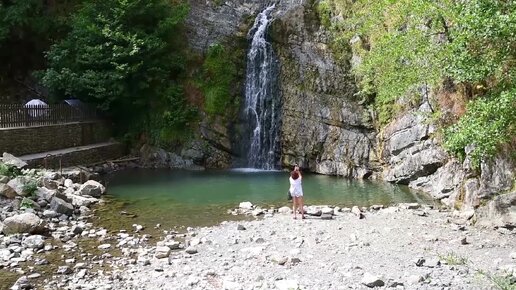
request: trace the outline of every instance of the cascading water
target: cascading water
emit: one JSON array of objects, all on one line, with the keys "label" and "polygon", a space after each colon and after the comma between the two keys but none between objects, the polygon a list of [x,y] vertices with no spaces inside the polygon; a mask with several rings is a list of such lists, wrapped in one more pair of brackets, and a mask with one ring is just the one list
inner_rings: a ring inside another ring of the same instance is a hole
[{"label": "cascading water", "polygon": [[244,112],[249,129],[250,143],[247,148],[247,166],[254,168],[266,169],[271,170],[279,167],[280,145],[280,139],[279,135],[281,102],[279,94],[279,89],[277,85],[277,79],[279,70],[278,63],[271,44],[267,40],[267,30],[271,20],[275,5],[273,4],[260,13],[257,17],[253,26],[248,35],[251,40],[251,45],[247,57],[247,63],[245,97],[245,108]]}]

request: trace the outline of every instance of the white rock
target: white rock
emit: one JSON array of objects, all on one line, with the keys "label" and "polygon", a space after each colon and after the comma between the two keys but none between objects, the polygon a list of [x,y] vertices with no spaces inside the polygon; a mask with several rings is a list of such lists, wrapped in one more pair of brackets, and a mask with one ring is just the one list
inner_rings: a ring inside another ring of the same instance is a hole
[{"label": "white rock", "polygon": [[196,254],[198,251],[195,247],[191,246],[187,248],[186,247],[186,251],[185,249],[186,253],[193,255],[191,254]]},{"label": "white rock", "polygon": [[278,209],[278,213],[285,214],[289,214],[291,213],[291,209],[289,207],[283,206],[285,207],[282,207]]},{"label": "white rock", "polygon": [[111,245],[109,244],[103,244],[101,245],[100,245],[96,248],[103,250],[107,250],[111,248]]},{"label": "white rock", "polygon": [[422,276],[416,275],[412,275],[407,278],[407,284],[410,285],[414,285],[419,283],[425,280],[424,279]]},{"label": "white rock", "polygon": [[379,287],[384,286],[385,283],[383,282],[381,277],[377,276],[371,274],[366,272],[363,277],[361,281],[362,284],[366,286],[371,288],[375,287]]},{"label": "white rock", "polygon": [[264,211],[263,210],[258,208],[258,209],[253,210],[252,213],[253,216],[258,216],[264,214]]},{"label": "white rock", "polygon": [[70,179],[65,179],[64,184],[64,186],[69,188],[72,187],[73,187],[73,181]]},{"label": "white rock", "polygon": [[159,259],[163,258],[167,258],[169,256],[170,252],[170,248],[166,246],[158,246],[157,248],[156,246],[155,257]]},{"label": "white rock", "polygon": [[44,247],[44,237],[40,235],[32,235],[27,237],[23,240],[22,245],[28,248],[35,249],[40,249]]},{"label": "white rock", "polygon": [[332,208],[328,207],[324,207],[321,209],[323,216],[324,214],[329,215],[327,214],[332,215],[333,215],[334,211]]},{"label": "white rock", "polygon": [[295,280],[279,280],[275,282],[275,285],[278,290],[290,290],[294,289],[297,290],[299,287],[299,285],[297,281]]},{"label": "white rock", "polygon": [[247,202],[241,202],[239,205],[239,207],[240,209],[251,210],[253,209],[253,204],[251,202],[245,201]]}]

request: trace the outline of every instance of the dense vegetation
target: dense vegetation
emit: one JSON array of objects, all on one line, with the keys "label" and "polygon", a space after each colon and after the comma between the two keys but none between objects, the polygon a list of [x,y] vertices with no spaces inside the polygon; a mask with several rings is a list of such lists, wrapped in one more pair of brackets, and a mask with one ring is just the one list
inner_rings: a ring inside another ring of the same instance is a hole
[{"label": "dense vegetation", "polygon": [[[513,142],[516,135],[516,86],[516,2],[501,0],[473,0],[467,1],[445,0],[383,0],[373,1],[327,0],[319,3],[318,10],[323,25],[330,27],[338,40],[343,38],[348,40],[359,59],[355,63],[354,71],[359,79],[362,97],[370,102],[378,112],[380,124],[385,124],[414,100],[421,99],[421,93],[430,88],[441,98],[457,97],[467,104],[464,116],[449,116],[441,105],[440,117],[443,127],[447,127],[443,134],[445,146],[458,156],[464,157],[464,147],[474,144],[471,154],[477,166],[482,157],[492,156],[500,147]],[[460,117],[458,124],[451,125]]]},{"label": "dense vegetation", "polygon": [[181,55],[180,26],[189,9],[184,5],[174,5],[165,0],[136,0],[134,1],[96,1],[86,2],[71,20],[71,31],[64,39],[52,46],[47,55],[48,69],[42,73],[42,83],[50,89],[53,96],[71,96],[96,104],[111,115],[119,125],[127,125],[121,129],[138,128],[148,133],[153,142],[174,137],[174,133],[181,133],[193,115],[185,102],[178,79],[184,68],[184,57]]}]

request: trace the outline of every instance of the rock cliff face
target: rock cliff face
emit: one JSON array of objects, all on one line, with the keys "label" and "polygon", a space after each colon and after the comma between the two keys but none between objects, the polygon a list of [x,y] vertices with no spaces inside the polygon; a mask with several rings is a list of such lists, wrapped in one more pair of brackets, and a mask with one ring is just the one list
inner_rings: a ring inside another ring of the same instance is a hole
[{"label": "rock cliff face", "polygon": [[282,166],[290,167],[296,162],[302,167],[318,173],[359,178],[367,177],[371,172],[370,161],[375,135],[368,113],[353,97],[356,90],[348,65],[338,64],[329,47],[329,34],[321,26],[314,11],[308,6],[297,6],[284,14],[272,24],[271,35],[280,63],[280,87],[283,105],[281,136],[282,150]]},{"label": "rock cliff face", "polygon": [[[478,172],[472,169],[468,159],[462,162],[448,155],[435,137],[436,128],[426,118],[434,111],[431,92],[423,90],[419,104],[404,113],[381,130],[374,128],[370,112],[354,97],[357,91],[354,78],[351,74],[351,63],[361,62],[358,56],[350,55],[348,60],[343,61],[335,56],[330,47],[332,36],[320,23],[312,4],[280,2],[278,12],[270,28],[270,38],[280,63],[279,85],[282,100],[281,159],[282,166],[289,167],[296,163],[313,172],[357,178],[376,178],[395,183],[406,184],[412,188],[424,191],[451,207],[470,209],[485,205],[480,212],[485,216],[495,216],[494,209],[503,209],[505,216],[516,216],[514,193],[492,198],[498,194],[511,191],[514,180],[514,164],[501,157],[489,162],[484,162]],[[268,4],[261,1],[227,1],[220,5],[210,1],[190,1],[192,9],[188,20],[190,45],[201,52],[211,43],[235,33],[241,33],[243,22],[251,23],[256,15]],[[214,167],[227,166],[230,158],[231,147],[229,130],[223,126],[209,126],[205,124],[202,129],[207,140],[224,140],[220,142],[207,141],[211,147],[224,156],[211,158]]]}]

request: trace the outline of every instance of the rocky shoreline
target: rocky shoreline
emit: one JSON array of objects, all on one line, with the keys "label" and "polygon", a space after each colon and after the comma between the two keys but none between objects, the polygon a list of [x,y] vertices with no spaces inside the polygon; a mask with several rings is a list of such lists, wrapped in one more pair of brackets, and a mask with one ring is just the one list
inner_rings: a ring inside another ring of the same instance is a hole
[{"label": "rocky shoreline", "polygon": [[144,229],[155,225],[138,225],[119,231],[112,231],[96,226],[92,221],[95,205],[103,204],[102,195],[107,191],[103,185],[92,180],[82,183],[80,172],[58,172],[18,169],[24,165],[9,156],[7,175],[0,176],[0,289],[357,289],[376,288],[411,289],[512,289],[516,286],[516,231],[512,228],[480,228],[474,225],[474,212],[452,212],[418,204],[404,204],[388,207],[380,206],[344,208],[328,206],[308,206],[306,220],[293,220],[290,208],[261,208],[244,201],[228,214],[255,217],[252,221],[225,222],[213,227],[187,228],[186,233],[160,229],[158,224],[152,231]]},{"label": "rocky shoreline", "polygon": [[54,276],[42,289],[369,289],[503,289],[513,289],[516,278],[516,232],[503,228],[497,229],[473,228],[470,215],[450,212],[416,204],[404,204],[386,208],[372,207],[365,212],[357,208],[344,210],[325,206],[312,206],[307,208],[310,214],[305,220],[293,220],[290,208],[260,209],[245,201],[231,213],[264,216],[252,221],[225,222],[213,227],[191,228],[185,233],[165,231],[157,243],[141,242],[146,237],[140,233],[125,231],[111,235],[101,247],[105,250],[118,249],[120,256],[104,254],[103,271],[95,270],[99,263],[81,262],[81,266],[67,275]]}]

